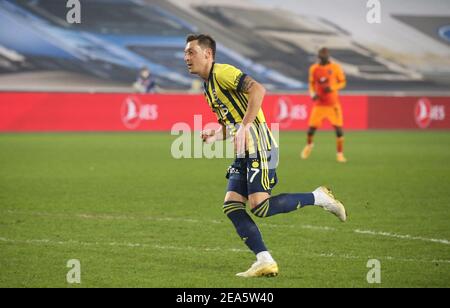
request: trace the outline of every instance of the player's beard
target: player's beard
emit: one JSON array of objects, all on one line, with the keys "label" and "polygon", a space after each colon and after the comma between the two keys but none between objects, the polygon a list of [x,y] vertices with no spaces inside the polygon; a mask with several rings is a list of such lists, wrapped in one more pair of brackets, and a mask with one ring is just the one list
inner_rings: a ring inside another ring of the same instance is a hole
[{"label": "player's beard", "polygon": [[325,65],[329,64],[329,57],[319,57],[319,60],[321,65]]}]

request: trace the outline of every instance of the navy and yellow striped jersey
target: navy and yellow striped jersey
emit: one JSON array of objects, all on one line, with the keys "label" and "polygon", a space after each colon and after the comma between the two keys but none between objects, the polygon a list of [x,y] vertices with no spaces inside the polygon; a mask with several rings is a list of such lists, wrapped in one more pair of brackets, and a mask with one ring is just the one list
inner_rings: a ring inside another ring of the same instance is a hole
[{"label": "navy and yellow striped jersey", "polygon": [[[242,87],[244,80],[247,75],[235,67],[227,64],[223,64],[213,63],[208,81],[204,83],[204,93],[208,103],[212,110],[216,115],[220,124],[229,129],[233,135],[236,131],[235,124],[241,124],[246,113],[248,105],[248,95],[242,91]],[[267,125],[263,111],[261,108],[250,130],[252,136],[252,140],[248,140],[248,149],[250,153],[254,153],[257,148],[258,151],[267,150],[271,150],[271,147],[278,147],[274,138]]]}]

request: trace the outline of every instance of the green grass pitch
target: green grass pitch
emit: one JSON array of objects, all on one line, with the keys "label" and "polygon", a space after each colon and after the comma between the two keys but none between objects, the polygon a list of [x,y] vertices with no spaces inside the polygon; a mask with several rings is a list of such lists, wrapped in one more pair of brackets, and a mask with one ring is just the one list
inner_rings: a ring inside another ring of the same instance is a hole
[{"label": "green grass pitch", "polygon": [[[349,163],[342,165],[335,162],[334,137],[331,132],[318,132],[313,154],[308,161],[299,160],[299,153],[304,143],[304,133],[282,133],[280,137],[281,159],[278,171],[279,183],[273,193],[310,191],[321,185],[330,186],[349,211],[349,222],[341,223],[333,216],[319,208],[309,207],[294,212],[265,219],[256,219],[267,245],[280,265],[280,276],[269,279],[239,279],[234,274],[247,269],[254,260],[221,210],[226,182],[224,174],[231,161],[227,159],[172,159],[170,149],[174,137],[164,133],[62,134],[0,134],[0,287],[263,287],[450,287],[450,134],[446,132],[349,132],[346,136],[346,152]],[[81,285],[71,285],[66,282],[67,262],[70,258],[81,261]],[[381,261],[381,284],[368,284],[367,278],[369,258]]]}]

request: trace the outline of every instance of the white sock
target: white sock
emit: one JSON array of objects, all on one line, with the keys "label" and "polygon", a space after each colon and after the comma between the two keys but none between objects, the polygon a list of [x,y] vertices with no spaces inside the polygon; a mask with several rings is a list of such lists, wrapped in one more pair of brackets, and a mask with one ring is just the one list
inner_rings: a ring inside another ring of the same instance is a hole
[{"label": "white sock", "polygon": [[256,255],[257,259],[257,261],[270,262],[275,262],[273,258],[269,252],[267,251],[262,251]]},{"label": "white sock", "polygon": [[312,192],[314,196],[315,201],[314,204],[315,205],[319,205],[319,206],[323,204],[324,203],[323,194],[318,192],[317,188],[316,190]]},{"label": "white sock", "polygon": [[314,198],[315,202],[314,200],[314,205],[318,205],[318,202],[320,202],[319,199],[318,193],[315,191],[313,191]]}]

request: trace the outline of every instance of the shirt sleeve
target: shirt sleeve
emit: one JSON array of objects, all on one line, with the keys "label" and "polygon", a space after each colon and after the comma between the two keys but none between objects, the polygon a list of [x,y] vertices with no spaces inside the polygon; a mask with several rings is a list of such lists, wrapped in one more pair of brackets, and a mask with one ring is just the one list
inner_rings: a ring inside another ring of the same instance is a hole
[{"label": "shirt sleeve", "polygon": [[337,77],[337,78],[339,82],[343,82],[346,81],[346,78],[343,70],[341,66],[340,65],[336,65]]},{"label": "shirt sleeve", "polygon": [[235,67],[230,65],[226,65],[223,69],[216,74],[216,78],[218,82],[221,86],[222,87],[227,90],[234,90],[242,92],[242,88],[243,82],[245,78],[247,75],[245,74],[240,70]]},{"label": "shirt sleeve", "polygon": [[340,90],[346,87],[346,77],[342,68],[339,64],[336,64],[335,66],[337,82],[336,89],[334,90]]},{"label": "shirt sleeve", "polygon": [[308,81],[309,79],[309,88],[310,96],[312,97],[316,94],[315,91],[314,86],[315,82],[314,77],[314,73],[316,66],[317,65],[311,65],[310,69],[309,70],[309,76]]}]

